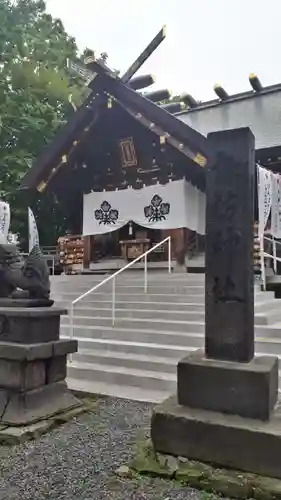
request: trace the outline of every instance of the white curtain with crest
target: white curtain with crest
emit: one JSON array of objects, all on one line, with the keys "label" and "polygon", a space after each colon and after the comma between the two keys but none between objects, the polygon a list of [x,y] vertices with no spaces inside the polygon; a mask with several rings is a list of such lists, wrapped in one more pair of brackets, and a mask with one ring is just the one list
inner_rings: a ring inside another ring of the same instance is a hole
[{"label": "white curtain with crest", "polygon": [[205,234],[205,220],[206,196],[185,180],[171,181],[163,186],[159,184],[136,190],[132,188],[106,192],[94,192],[84,195],[83,222],[83,235],[91,235],[104,234],[119,229],[131,221],[143,227],[154,229],[165,229],[188,228],[201,234]]}]

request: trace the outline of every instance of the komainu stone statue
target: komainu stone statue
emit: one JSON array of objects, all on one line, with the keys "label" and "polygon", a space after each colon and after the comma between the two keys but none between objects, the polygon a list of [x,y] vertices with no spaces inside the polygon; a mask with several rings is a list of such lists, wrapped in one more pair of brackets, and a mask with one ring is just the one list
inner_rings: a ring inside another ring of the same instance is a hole
[{"label": "komainu stone statue", "polygon": [[60,339],[60,317],[67,314],[67,310],[55,307],[50,299],[50,281],[47,263],[38,246],[34,247],[26,259],[21,256],[15,244],[0,244],[0,426],[10,432],[10,427],[21,427],[21,438],[28,433],[35,422],[37,430],[41,428],[40,420],[45,426],[47,419],[81,405],[80,403],[68,389],[65,381],[67,370],[67,355],[76,352],[78,347],[76,340],[70,340]]},{"label": "komainu stone statue", "polygon": [[15,244],[0,244],[0,298],[36,300],[48,302],[48,306],[53,302],[49,300],[50,294],[50,287],[49,270],[46,262],[39,247],[35,246],[26,259],[21,256]]}]

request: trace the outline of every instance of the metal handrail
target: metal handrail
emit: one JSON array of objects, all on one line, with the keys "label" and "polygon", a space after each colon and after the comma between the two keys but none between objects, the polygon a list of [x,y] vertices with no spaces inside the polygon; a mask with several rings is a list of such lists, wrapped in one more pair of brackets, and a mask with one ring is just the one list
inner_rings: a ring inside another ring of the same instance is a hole
[{"label": "metal handrail", "polygon": [[277,257],[275,257],[272,255],[265,252],[264,251],[264,256],[268,258],[273,259],[275,258],[278,262],[281,262],[281,258]]},{"label": "metal handrail", "polygon": [[108,282],[112,279],[112,327],[115,323],[115,313],[116,291],[116,277],[120,274],[127,269],[131,267],[140,260],[144,259],[144,293],[147,293],[148,284],[147,277],[147,256],[154,250],[158,247],[168,241],[168,273],[171,273],[171,237],[169,236],[158,243],[128,264],[111,275],[71,302],[70,309],[70,338],[73,339],[73,328],[74,330],[73,320],[74,306],[84,298],[95,291]]},{"label": "metal handrail", "polygon": [[[266,275],[265,262],[265,258],[269,258],[273,260],[273,269],[275,274],[277,274],[277,262],[281,262],[281,259],[277,257],[276,245],[278,244],[281,245],[281,242],[275,239],[274,236],[269,237],[264,235],[266,234],[262,234],[259,238],[260,254],[261,270],[261,274],[262,284],[263,290],[266,290]],[[269,241],[272,245],[272,255],[264,251],[264,240]]]},{"label": "metal handrail", "polygon": [[272,235],[272,238],[270,238],[266,236],[264,236],[264,239],[271,242],[271,243],[275,242],[277,244],[281,245],[281,243],[278,239],[277,241]]},{"label": "metal handrail", "polygon": [[[281,245],[281,242],[275,239],[272,235],[270,239],[268,236],[263,235],[263,239],[270,242],[272,245],[272,252],[273,266],[273,270],[276,275],[277,273],[277,262],[279,262],[279,259],[277,258],[276,245]],[[263,258],[266,257],[268,258],[269,254],[265,254],[263,246],[262,245],[262,250]]]}]

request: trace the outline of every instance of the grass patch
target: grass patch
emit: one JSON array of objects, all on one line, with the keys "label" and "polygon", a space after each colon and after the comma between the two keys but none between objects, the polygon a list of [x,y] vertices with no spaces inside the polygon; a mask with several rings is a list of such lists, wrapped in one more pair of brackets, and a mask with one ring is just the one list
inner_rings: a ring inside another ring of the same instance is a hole
[{"label": "grass patch", "polygon": [[181,457],[177,458],[155,453],[152,444],[150,440],[136,442],[134,448],[134,459],[128,464],[129,470],[128,477],[145,476],[156,477],[160,477],[175,481],[182,485],[202,490],[200,495],[202,500],[210,500],[214,499],[216,495],[224,496],[230,498],[245,499],[252,498],[258,500],[281,500],[281,480],[243,472],[234,470],[222,469],[206,464],[199,462],[185,459]]}]

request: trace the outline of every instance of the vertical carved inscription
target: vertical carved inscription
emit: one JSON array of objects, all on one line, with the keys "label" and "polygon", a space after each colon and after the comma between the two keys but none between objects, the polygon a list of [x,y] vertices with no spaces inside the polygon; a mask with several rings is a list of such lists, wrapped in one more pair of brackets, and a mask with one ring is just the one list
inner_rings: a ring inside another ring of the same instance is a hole
[{"label": "vertical carved inscription", "polygon": [[225,259],[225,273],[213,277],[213,288],[214,300],[217,302],[226,302],[233,301],[242,302],[243,298],[237,289],[233,264],[238,247],[241,241],[241,232],[235,226],[235,215],[237,211],[237,205],[238,201],[237,196],[232,190],[228,189],[224,193],[215,192],[215,204],[217,208],[217,216],[220,223],[214,237],[212,253]]},{"label": "vertical carved inscription", "polygon": [[214,165],[207,170],[207,202],[206,225],[206,330],[205,347],[207,356],[217,359],[246,362],[253,358],[254,350],[253,270],[252,266],[253,236],[252,232],[254,208],[253,204],[254,172],[255,171],[253,137],[248,129],[236,130],[210,134],[208,139],[216,152]]}]

